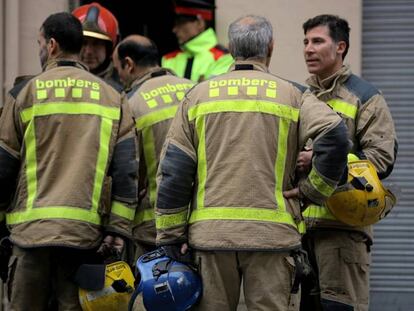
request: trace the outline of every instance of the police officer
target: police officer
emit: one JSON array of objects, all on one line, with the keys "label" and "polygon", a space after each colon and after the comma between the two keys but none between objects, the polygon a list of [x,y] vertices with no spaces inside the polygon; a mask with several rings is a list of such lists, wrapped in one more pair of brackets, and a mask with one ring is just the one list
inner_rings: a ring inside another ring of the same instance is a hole
[{"label": "police officer", "polygon": [[71,13],[82,22],[84,39],[81,54],[81,59],[89,68],[92,73],[102,78],[120,92],[123,89],[116,71],[114,70],[111,58],[113,50],[117,43],[119,35],[118,21],[110,11],[99,4],[94,2],[90,4],[84,5],[77,8]]},{"label": "police officer", "polygon": [[[137,159],[132,117],[127,104],[115,90],[100,79],[89,73],[78,60],[83,40],[81,22],[69,13],[57,13],[49,16],[41,26],[38,37],[39,55],[43,69],[42,73],[17,85],[9,92],[0,121],[0,206],[3,211],[7,207],[6,219],[11,233],[10,238],[14,245],[9,265],[8,293],[12,310],[46,310],[51,292],[55,293],[60,310],[80,310],[77,285],[71,281],[71,276],[80,264],[88,262],[98,248],[104,253],[116,253],[122,250],[123,237],[128,235],[130,224],[126,216],[135,212],[137,197]],[[112,179],[112,200],[109,189]]]},{"label": "police officer", "polygon": [[[299,310],[299,302],[295,279],[295,260],[301,247],[301,234],[303,227],[298,196],[304,201],[323,202],[334,189],[345,167],[348,147],[345,126],[335,112],[310,94],[305,94],[303,105],[301,91],[293,84],[269,73],[268,68],[273,49],[273,30],[268,20],[258,16],[245,16],[232,23],[229,28],[229,45],[232,56],[237,60],[230,72],[198,84],[188,92],[173,121],[164,146],[158,173],[158,187],[156,207],[157,244],[164,247],[172,257],[175,252],[177,261],[188,251],[188,246],[195,249],[195,261],[201,274],[203,283],[203,295],[197,310],[236,310],[242,281],[247,308],[254,310]],[[309,138],[316,138],[315,153],[311,174],[294,189],[293,180],[297,153]],[[284,199],[284,193],[292,199]]]},{"label": "police officer", "polygon": [[218,44],[217,38],[214,30],[207,25],[212,21],[214,6],[203,0],[177,0],[175,3],[175,23],[173,31],[177,37],[180,49],[164,55],[162,59],[162,67],[172,69],[178,76],[187,78],[197,82],[217,75],[226,72],[233,62],[232,57],[224,47]]},{"label": "police officer", "polygon": [[159,67],[158,49],[153,42],[144,36],[133,35],[124,39],[116,49],[113,56],[114,64],[127,91],[130,105],[133,116],[136,121],[136,127],[140,142],[140,181],[142,197],[139,208],[136,213],[133,234],[134,239],[139,243],[136,259],[142,254],[154,249],[155,245],[155,224],[154,209],[156,190],[156,173],[158,166],[161,149],[171,122],[177,110],[179,102],[183,99],[186,91],[194,85],[193,81],[176,77],[170,70]]},{"label": "police officer", "polygon": [[[350,68],[343,63],[349,48],[349,35],[350,29],[347,21],[337,16],[329,15],[320,15],[306,21],[303,25],[305,35],[304,44],[304,57],[308,70],[312,75],[307,81],[313,93],[341,116],[347,125],[349,138],[353,143],[351,153],[360,159],[367,159],[373,163],[381,179],[391,174],[396,157],[397,146],[395,130],[391,114],[383,96],[375,87],[353,74]],[[307,232],[303,240],[311,258],[319,279],[320,290],[313,291],[318,297],[311,297],[305,289],[302,304],[303,310],[316,310],[321,307],[325,310],[350,310],[367,311],[369,303],[369,288],[370,246],[372,242],[372,226],[360,227],[348,225],[337,220],[326,206],[311,205],[304,213],[307,225]],[[312,158],[312,150],[301,152],[298,161],[299,170],[306,171]],[[315,300],[319,306],[314,305]]]}]

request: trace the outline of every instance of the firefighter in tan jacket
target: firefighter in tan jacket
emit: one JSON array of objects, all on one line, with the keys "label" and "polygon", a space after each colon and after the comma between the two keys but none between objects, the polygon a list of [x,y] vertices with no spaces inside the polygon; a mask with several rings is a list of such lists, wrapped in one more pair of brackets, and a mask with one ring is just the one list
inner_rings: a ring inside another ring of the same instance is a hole
[{"label": "firefighter in tan jacket", "polygon": [[136,128],[140,143],[140,183],[140,192],[142,196],[139,207],[136,211],[133,228],[133,238],[138,247],[135,260],[141,255],[154,249],[156,236],[154,211],[156,190],[156,174],[158,166],[160,153],[173,117],[176,113],[179,103],[184,97],[185,91],[192,87],[194,83],[189,80],[177,77],[167,69],[159,67],[159,61],[158,50],[154,43],[144,36],[133,35],[124,39],[117,47],[113,56],[113,62],[127,91],[129,104],[136,123]]},{"label": "firefighter in tan jacket", "polygon": [[[47,18],[40,29],[38,40],[43,73],[15,87],[9,92],[0,121],[0,178],[1,190],[0,205],[3,210],[7,208],[6,220],[11,232],[10,238],[14,244],[9,266],[8,293],[12,310],[46,310],[50,294],[55,293],[60,310],[80,310],[77,285],[70,280],[78,266],[92,258],[101,244],[101,252],[121,251],[123,241],[122,237],[129,235],[130,221],[136,207],[137,195],[137,173],[136,139],[133,133],[133,120],[127,104],[115,90],[100,79],[87,72],[77,59],[82,45],[82,26],[76,18],[67,13],[56,13]],[[112,200],[109,190],[112,178]]]},{"label": "firefighter in tan jacket", "polygon": [[[304,45],[304,54],[309,73],[314,74],[307,81],[313,93],[341,116],[347,126],[349,139],[354,145],[349,152],[361,159],[368,159],[373,163],[381,179],[386,177],[391,173],[396,158],[397,146],[396,135],[392,117],[382,94],[372,85],[351,73],[349,66],[344,66],[343,61],[349,48],[349,27],[346,21],[334,15],[320,15],[308,20],[303,26],[305,34]],[[303,310],[351,310],[368,311],[369,288],[370,247],[372,243],[372,226],[360,227],[347,225],[336,219],[326,206],[311,205],[304,211],[307,227],[307,233],[304,238],[304,246],[308,251],[315,270],[319,277],[320,297],[310,297],[309,292],[303,291]],[[299,170],[305,170],[312,156],[312,151],[302,151],[298,159]],[[319,306],[314,305],[315,300]]]},{"label": "firefighter in tan jacket", "polygon": [[[302,200],[322,203],[334,190],[345,166],[348,147],[345,126],[338,116],[324,104],[308,93],[301,104],[302,92],[295,85],[268,73],[268,67],[273,48],[272,26],[265,18],[257,16],[245,16],[230,24],[229,33],[230,51],[237,62],[230,72],[199,84],[188,92],[173,121],[164,147],[159,168],[156,210],[157,244],[185,257],[188,245],[195,250],[194,263],[198,265],[203,280],[203,295],[197,310],[236,310],[239,297],[242,278],[247,308],[265,310],[298,310],[299,304],[295,279],[295,270],[303,226],[298,195]],[[293,184],[296,158],[299,149],[309,137],[315,139],[316,152],[311,174],[295,188]]]}]

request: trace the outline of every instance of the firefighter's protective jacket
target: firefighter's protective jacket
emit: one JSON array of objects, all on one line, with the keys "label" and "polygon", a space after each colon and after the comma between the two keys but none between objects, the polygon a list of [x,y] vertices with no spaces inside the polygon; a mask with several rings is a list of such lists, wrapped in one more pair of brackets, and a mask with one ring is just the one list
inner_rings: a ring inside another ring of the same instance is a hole
[{"label": "firefighter's protective jacket", "polygon": [[162,67],[173,70],[177,76],[187,78],[196,82],[227,72],[233,61],[232,57],[225,48],[218,44],[216,34],[212,28],[209,28],[181,46],[181,49],[164,55],[162,59]]},{"label": "firefighter's protective jacket", "polygon": [[323,202],[333,192],[345,166],[348,147],[346,128],[338,115],[308,92],[302,97],[301,91],[293,84],[270,74],[263,64],[244,61],[236,63],[234,69],[228,73],[199,84],[188,92],[173,121],[164,146],[157,177],[158,186],[156,209],[157,244],[161,245],[188,241],[192,247],[199,249],[258,250],[272,250],[291,249],[299,247],[303,226],[298,199],[284,199],[282,192],[293,188],[295,165],[299,148],[310,138],[315,138],[316,150],[311,175],[299,185],[302,194],[314,202]]},{"label": "firefighter's protective jacket", "polygon": [[60,246],[82,248],[93,248],[100,243],[103,229],[123,235],[129,235],[130,224],[135,212],[137,197],[137,167],[136,138],[133,131],[133,120],[126,99],[100,79],[86,71],[80,63],[69,60],[50,61],[43,73],[14,87],[8,94],[0,120],[0,182],[1,188],[0,207],[7,208],[6,220],[11,232],[11,238],[19,247]]},{"label": "firefighter's protective jacket", "polygon": [[155,218],[154,213],[156,190],[156,176],[161,150],[173,117],[176,113],[179,103],[184,97],[186,91],[192,87],[194,83],[188,79],[179,78],[174,75],[167,69],[156,67],[134,81],[128,94],[128,99],[133,116],[136,122],[136,128],[140,143],[140,170],[139,174],[140,178],[140,193],[144,190],[145,196],[141,201],[135,215],[133,234],[133,238],[141,242],[154,245],[156,236],[155,227]]},{"label": "firefighter's protective jacket", "polygon": [[[393,119],[383,96],[373,85],[353,74],[348,66],[343,66],[337,73],[321,81],[315,76],[311,76],[307,81],[313,93],[341,116],[347,125],[349,138],[352,142],[353,146],[350,152],[357,155],[361,159],[368,159],[373,163],[381,179],[387,177],[391,172],[396,159],[397,149],[397,142]],[[352,227],[339,222],[329,211],[325,206],[310,205],[304,212],[307,228],[311,229],[324,228],[332,228],[362,231],[372,238],[372,226],[362,228]]]}]

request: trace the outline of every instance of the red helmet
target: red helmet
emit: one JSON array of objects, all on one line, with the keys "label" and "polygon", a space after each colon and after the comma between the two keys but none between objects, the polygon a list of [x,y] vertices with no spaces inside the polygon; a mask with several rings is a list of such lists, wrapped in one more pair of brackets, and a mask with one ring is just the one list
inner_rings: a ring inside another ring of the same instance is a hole
[{"label": "red helmet", "polygon": [[84,5],[77,8],[71,13],[80,20],[82,24],[83,28],[83,35],[86,36],[104,40],[112,41],[113,47],[117,43],[118,33],[118,22],[114,15],[108,10],[99,4],[97,3],[92,3],[90,4]]}]

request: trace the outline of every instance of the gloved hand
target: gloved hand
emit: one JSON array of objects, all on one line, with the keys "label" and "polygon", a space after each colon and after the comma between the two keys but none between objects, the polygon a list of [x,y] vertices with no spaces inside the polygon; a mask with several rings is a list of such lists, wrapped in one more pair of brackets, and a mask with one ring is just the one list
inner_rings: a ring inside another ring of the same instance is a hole
[{"label": "gloved hand", "polygon": [[176,244],[166,245],[161,247],[165,253],[166,256],[171,258],[176,261],[188,264],[192,264],[192,256],[190,248],[189,248],[187,243],[179,243],[181,244]]},{"label": "gloved hand", "polygon": [[303,195],[300,191],[299,187],[297,187],[290,190],[283,191],[283,194],[284,198],[289,199],[295,199],[299,200],[301,212],[303,212],[312,202]]},{"label": "gloved hand", "polygon": [[112,258],[116,260],[119,260],[121,254],[125,244],[124,240],[121,237],[108,234],[103,240],[97,252],[102,255],[105,259]]}]

